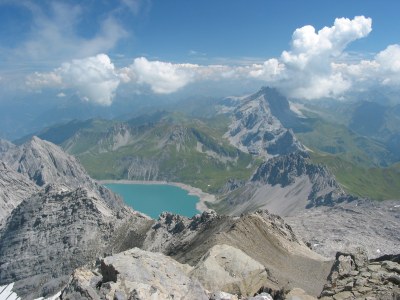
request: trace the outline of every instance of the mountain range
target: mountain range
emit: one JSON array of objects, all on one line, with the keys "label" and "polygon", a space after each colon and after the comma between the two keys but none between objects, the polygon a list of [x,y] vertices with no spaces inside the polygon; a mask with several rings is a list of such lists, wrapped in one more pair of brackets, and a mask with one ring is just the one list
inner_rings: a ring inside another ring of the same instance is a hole
[{"label": "mountain range", "polygon": [[[148,299],[152,297],[191,299],[235,299],[234,294],[250,299],[254,295],[276,299],[312,299],[317,296],[335,299],[358,296],[390,299],[399,295],[399,259],[395,254],[400,252],[399,206],[397,201],[373,201],[353,191],[356,185],[345,186],[340,179],[344,171],[329,161],[364,170],[374,167],[382,173],[370,175],[372,180],[392,174],[394,182],[398,176],[394,150],[371,136],[361,136],[343,123],[339,129],[361,139],[334,140],[345,152],[323,150],[305,141],[317,141],[316,122],[327,127],[326,138],[337,132],[329,119],[323,116],[323,110],[291,103],[274,89],[264,88],[252,95],[243,97],[228,97],[216,102],[211,115],[194,118],[184,114],[161,111],[124,120],[101,120],[73,121],[50,127],[33,136],[28,136],[14,143],[0,140],[0,252],[0,294],[11,291],[27,299],[58,294],[63,299]],[[213,210],[188,218],[166,212],[154,220],[126,206],[119,197],[90,177],[98,179],[126,179],[180,181],[216,194],[217,200],[208,204]],[[386,162],[390,167],[382,168],[381,149],[391,154]],[[367,165],[365,157],[374,157],[378,160]],[[353,181],[364,176],[353,171]],[[366,250],[355,249],[359,245]]]},{"label": "mountain range", "polygon": [[[247,181],[262,162],[270,158],[296,152],[307,152],[312,163],[325,165],[344,191],[354,196],[379,200],[400,199],[399,147],[392,146],[396,139],[399,117],[396,109],[385,107],[379,132],[389,132],[386,137],[390,136],[390,141],[380,133],[365,135],[358,128],[362,127],[361,123],[367,124],[369,118],[360,119],[358,111],[368,102],[357,102],[353,104],[334,102],[309,103],[291,102],[274,89],[263,88],[254,94],[243,97],[227,97],[208,104],[208,112],[200,117],[164,110],[135,117],[125,121],[117,120],[92,119],[84,121],[77,120],[49,127],[35,134],[41,138],[62,146],[64,150],[78,158],[92,177],[99,179],[121,179],[178,181],[193,185],[211,193],[224,193],[226,181]],[[28,136],[14,142],[20,144],[32,136]],[[179,107],[182,112],[186,109],[183,102]]]}]

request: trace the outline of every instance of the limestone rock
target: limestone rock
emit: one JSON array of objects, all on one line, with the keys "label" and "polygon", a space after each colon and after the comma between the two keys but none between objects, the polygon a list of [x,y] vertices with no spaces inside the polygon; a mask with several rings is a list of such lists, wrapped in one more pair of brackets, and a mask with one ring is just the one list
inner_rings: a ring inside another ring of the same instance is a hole
[{"label": "limestone rock", "polygon": [[320,296],[324,299],[333,299],[337,300],[352,299],[398,299],[395,297],[400,297],[400,277],[395,270],[400,266],[397,262],[383,260],[371,261],[365,260],[366,257],[365,250],[358,249],[353,253],[338,253],[336,256],[336,261],[329,277],[329,282],[325,287]]},{"label": "limestone rock", "polygon": [[366,249],[370,258],[380,257],[385,254],[400,253],[400,228],[399,224],[400,208],[397,201],[386,201],[380,202],[360,199],[356,201],[340,203],[330,207],[326,207],[322,206],[309,209],[292,216],[284,218],[304,241],[308,241],[312,249],[323,256],[330,257],[334,257],[338,251],[345,253],[353,252],[355,248],[360,246]]},{"label": "limestone rock", "polygon": [[39,188],[30,180],[21,174],[15,171],[8,167],[5,163],[0,161],[0,229],[4,223],[6,219],[11,213],[11,211],[21,203],[23,199],[27,198],[32,194],[38,191]]},{"label": "limestone rock", "polygon": [[297,140],[292,131],[284,127],[279,119],[286,120],[293,117],[291,113],[287,99],[278,94],[276,90],[268,88],[263,88],[258,92],[242,100],[242,103],[234,110],[233,119],[228,131],[224,136],[229,139],[231,144],[243,151],[249,153],[267,158],[279,155],[284,155],[292,152],[301,151],[305,151],[304,146]]},{"label": "limestone rock", "polygon": [[231,294],[226,292],[218,291],[217,292],[213,292],[210,296],[210,300],[238,300],[238,296],[236,295]]},{"label": "limestone rock", "polygon": [[264,292],[262,293],[257,295],[253,297],[249,297],[248,300],[274,300],[270,294]]},{"label": "limestone rock", "polygon": [[263,285],[268,279],[268,273],[265,267],[247,255],[242,251],[231,246],[225,245],[215,245],[203,256],[191,272],[191,276],[198,279],[207,290],[214,291],[222,290],[234,294],[238,294],[244,296],[254,295]]},{"label": "limestone rock", "polygon": [[123,203],[121,199],[104,187],[100,185],[92,179],[90,177],[79,162],[72,156],[66,153],[59,147],[49,142],[42,140],[37,137],[33,137],[21,146],[12,146],[0,148],[0,160],[4,161],[10,168],[19,173],[25,175],[39,186],[42,187],[48,184],[60,184],[72,188],[76,188],[85,187],[97,193],[99,197],[103,198],[110,206],[122,207]]},{"label": "limestone rock", "polygon": [[309,295],[303,290],[298,288],[294,288],[287,294],[285,299],[288,300],[315,300],[318,298]]},{"label": "limestone rock", "polygon": [[[315,254],[303,243],[297,237],[283,219],[277,216],[261,210],[254,213],[244,215],[237,217],[216,215],[215,213],[207,212],[192,218],[187,218],[167,213],[162,215],[149,231],[143,244],[143,249],[160,252],[170,256],[182,263],[186,263],[194,267],[217,245],[226,245],[238,249],[249,257],[268,269],[268,277],[261,286],[268,287],[278,291],[289,283],[290,288],[299,287],[313,295],[319,295],[331,268],[332,263]],[[237,290],[222,290],[235,294]]]},{"label": "limestone rock", "polygon": [[349,202],[357,199],[346,194],[330,171],[324,166],[312,163],[308,154],[304,152],[297,152],[272,158],[260,165],[252,177],[248,182],[236,185],[236,188],[230,190],[223,196],[218,204],[218,210],[227,214],[238,215],[245,212],[250,212],[260,209],[267,209],[274,213],[284,216],[288,216],[293,215],[312,207],[327,206],[332,206],[344,202]]},{"label": "limestone rock", "polygon": [[115,255],[107,257],[101,261],[101,265],[97,271],[93,272],[86,269],[80,269],[75,271],[61,295],[62,299],[135,299],[139,300],[156,299],[208,299],[206,292],[199,282],[188,277],[189,266],[180,264],[172,259],[159,253],[152,253],[135,248]]},{"label": "limestone rock", "polygon": [[15,291],[21,296],[29,298],[48,295],[57,292],[67,280],[70,273],[76,268],[85,264],[106,253],[111,253],[116,245],[120,245],[117,238],[121,236],[120,231],[126,221],[131,223],[130,219],[137,219],[137,231],[140,232],[141,223],[147,231],[146,223],[148,219],[128,209],[118,210],[111,208],[94,192],[85,188],[71,190],[67,187],[52,185],[23,201],[12,213],[4,227],[0,232],[0,284],[15,282]]}]

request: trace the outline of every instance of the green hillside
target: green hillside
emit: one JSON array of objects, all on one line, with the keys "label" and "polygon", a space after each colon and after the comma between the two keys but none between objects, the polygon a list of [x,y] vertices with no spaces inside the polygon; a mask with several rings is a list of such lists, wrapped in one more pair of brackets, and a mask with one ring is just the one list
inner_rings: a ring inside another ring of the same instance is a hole
[{"label": "green hillside", "polygon": [[242,152],[229,144],[222,136],[227,127],[228,119],[223,116],[205,121],[188,119],[182,114],[175,113],[173,114],[164,114],[155,119],[132,120],[127,122],[104,121],[98,120],[91,122],[91,126],[84,126],[61,144],[64,148],[79,159],[91,176],[98,179],[165,180],[183,182],[201,188],[205,191],[216,193],[229,178],[248,179],[260,161],[248,154]]},{"label": "green hillside", "polygon": [[361,197],[365,197],[376,200],[400,199],[400,163],[387,168],[367,168],[358,166],[337,156],[331,155],[324,155],[315,153],[311,153],[312,160],[317,163],[325,164],[334,174],[345,190],[350,193]]},{"label": "green hillside", "polygon": [[348,129],[346,126],[329,122],[319,118],[311,117],[303,121],[309,129],[301,132],[296,132],[296,135],[303,144],[310,149],[320,152],[334,155],[344,160],[354,163],[355,165],[367,168],[391,165],[395,160],[392,154],[383,144],[358,134]]}]

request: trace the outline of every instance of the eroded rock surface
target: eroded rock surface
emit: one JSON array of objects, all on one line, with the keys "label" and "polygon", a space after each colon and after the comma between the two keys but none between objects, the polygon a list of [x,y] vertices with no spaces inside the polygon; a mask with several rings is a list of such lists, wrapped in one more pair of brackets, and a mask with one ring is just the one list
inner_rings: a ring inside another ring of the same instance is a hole
[{"label": "eroded rock surface", "polygon": [[[321,299],[327,300],[330,299],[338,300],[353,299],[370,299],[391,300],[400,298],[400,266],[399,264],[400,256],[385,257],[375,260],[369,261],[365,250],[359,248],[353,253],[346,253],[338,252],[336,255],[336,260],[329,277],[329,282],[324,288],[321,294]],[[388,260],[391,258],[397,261]]]},{"label": "eroded rock surface", "polygon": [[194,299],[204,300],[209,299],[207,293],[199,282],[195,279],[189,278],[188,273],[191,268],[187,265],[183,265],[170,258],[159,253],[154,253],[148,252],[135,248],[103,259],[95,272],[82,268],[75,271],[61,295],[62,299],[135,299],[139,300],[156,299],[185,299],[189,300]]},{"label": "eroded rock surface", "polygon": [[268,88],[263,88],[258,92],[242,100],[240,104],[233,112],[233,119],[228,132],[224,135],[230,142],[233,145],[242,151],[267,158],[299,151],[305,151],[304,147],[296,138],[293,132],[283,126],[281,120],[284,121],[294,117],[291,113],[287,99],[278,94],[276,90]]},{"label": "eroded rock surface", "polygon": [[92,261],[97,257],[115,251],[114,247],[119,244],[117,240],[125,222],[131,223],[131,218],[136,219],[137,227],[135,228],[139,233],[142,225],[147,230],[146,223],[151,221],[127,208],[117,211],[107,206],[107,204],[92,191],[82,188],[71,191],[67,188],[53,185],[25,200],[13,211],[4,227],[0,232],[0,280],[1,284],[15,282],[15,289],[19,295],[31,297],[45,295],[59,290],[66,281],[70,273],[76,268]]},{"label": "eroded rock surface", "polygon": [[[285,223],[282,218],[264,211],[259,211],[239,217],[222,216],[209,212],[190,218],[164,213],[148,233],[143,245],[146,250],[161,252],[172,257],[180,262],[195,266],[203,259],[207,260],[207,255],[215,245],[226,245],[238,249],[266,268],[265,273],[260,269],[260,274],[265,277],[263,285],[278,290],[284,287],[299,287],[314,295],[318,295],[328,275],[331,266],[330,262],[310,250],[293,232],[290,226]],[[224,292],[237,292],[237,287],[232,288]]]},{"label": "eroded rock surface", "polygon": [[380,202],[364,200],[359,200],[349,203],[343,203],[330,207],[318,207],[306,210],[290,217],[284,218],[293,228],[299,237],[308,242],[313,250],[327,257],[334,257],[337,251],[348,252],[356,247],[360,246],[368,250],[368,255],[372,258],[378,257],[384,254],[400,253],[400,228],[399,224],[400,216],[400,207],[397,201],[390,201]]},{"label": "eroded rock surface", "polygon": [[30,180],[23,175],[19,173],[8,167],[5,163],[0,161],[0,229],[10,214],[12,210],[20,204],[22,200],[28,197],[32,194],[38,191],[39,188]]},{"label": "eroded rock surface", "polygon": [[356,198],[346,194],[337,182],[335,178],[325,166],[312,163],[307,153],[303,152],[297,152],[275,157],[270,159],[261,164],[249,181],[245,182],[232,182],[232,189],[225,191],[226,195],[222,197],[222,200],[214,207],[219,211],[228,214],[238,215],[245,212],[250,212],[260,209],[267,209],[277,214],[284,216],[294,215],[311,207],[324,206],[332,206],[338,203],[354,201]]}]

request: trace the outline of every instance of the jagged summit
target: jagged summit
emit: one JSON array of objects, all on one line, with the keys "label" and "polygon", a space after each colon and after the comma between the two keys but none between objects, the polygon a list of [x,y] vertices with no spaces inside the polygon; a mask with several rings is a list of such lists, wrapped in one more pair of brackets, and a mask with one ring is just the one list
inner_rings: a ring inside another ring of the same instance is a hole
[{"label": "jagged summit", "polygon": [[298,151],[305,151],[305,147],[298,141],[291,130],[284,127],[283,122],[288,124],[294,121],[296,116],[290,109],[289,104],[287,99],[279,94],[275,89],[267,88],[262,88],[260,91],[242,100],[240,105],[234,110],[231,124],[228,132],[223,136],[229,139],[231,144],[243,151],[254,155],[258,155],[268,159],[275,156],[282,155]]},{"label": "jagged summit", "polygon": [[71,186],[78,186],[89,180],[89,177],[81,165],[77,162],[75,158],[67,154],[59,147],[35,136],[21,146],[11,147],[5,151],[0,152],[0,159],[7,162],[9,166],[18,172],[27,176],[39,186],[43,186],[49,183],[62,183]]},{"label": "jagged summit", "polygon": [[64,185],[71,188],[87,187],[89,189],[96,191],[99,197],[103,198],[110,206],[121,207],[123,204],[122,200],[114,194],[90,178],[86,171],[76,158],[66,153],[58,146],[34,136],[30,140],[19,146],[4,147],[4,151],[0,151],[0,160],[5,162],[10,168],[32,180],[37,186],[42,187],[48,184],[57,184]]},{"label": "jagged summit", "polygon": [[334,177],[325,166],[312,163],[307,152],[299,151],[285,155],[278,156],[270,159],[261,164],[250,179],[246,182],[230,182],[225,189],[226,196],[217,204],[217,208],[225,213],[237,215],[244,212],[253,211],[260,208],[266,208],[279,215],[286,216],[296,214],[308,208],[319,206],[329,206],[346,201],[354,201],[356,198],[345,193]]}]

